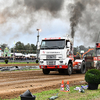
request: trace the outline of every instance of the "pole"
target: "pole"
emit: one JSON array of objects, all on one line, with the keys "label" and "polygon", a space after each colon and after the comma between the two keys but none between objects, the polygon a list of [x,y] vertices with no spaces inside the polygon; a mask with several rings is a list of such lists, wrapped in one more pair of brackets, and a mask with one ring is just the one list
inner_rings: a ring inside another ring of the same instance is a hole
[{"label": "pole", "polygon": [[13,63],[14,61],[14,46],[13,48]]},{"label": "pole", "polygon": [[39,48],[40,50],[39,45],[39,33],[41,30],[42,29],[37,29],[38,33],[37,38],[37,60],[39,60]]},{"label": "pole", "polygon": [[39,42],[39,31],[38,29],[37,41],[37,60],[39,57],[39,50],[38,46]]},{"label": "pole", "polygon": [[39,33],[41,30],[42,29],[37,29],[38,33],[37,38],[37,60],[39,60]]}]

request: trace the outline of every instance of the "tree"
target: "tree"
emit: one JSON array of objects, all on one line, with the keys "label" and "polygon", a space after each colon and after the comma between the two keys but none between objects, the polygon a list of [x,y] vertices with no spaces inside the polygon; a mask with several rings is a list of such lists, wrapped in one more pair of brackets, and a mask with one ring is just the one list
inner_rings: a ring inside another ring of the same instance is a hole
[{"label": "tree", "polygon": [[4,50],[6,47],[9,48],[7,44],[3,44],[1,45],[1,49],[4,53]]},{"label": "tree", "polygon": [[23,51],[25,48],[24,44],[19,41],[15,44],[14,50],[16,51],[14,52],[21,51],[19,52],[24,53],[24,51]]},{"label": "tree", "polygon": [[36,52],[37,47],[33,44],[31,44],[32,50],[33,48],[33,53],[37,53]]},{"label": "tree", "polygon": [[31,45],[28,43],[29,44],[25,45],[25,53],[32,53],[33,50],[32,49]]},{"label": "tree", "polygon": [[[36,46],[33,44],[29,44],[29,43],[25,45],[19,41],[15,44],[14,51],[15,52],[19,52],[25,54],[32,53],[36,53]],[[11,52],[13,52],[13,48],[11,48]]]},{"label": "tree", "polygon": [[33,44],[29,44],[29,42],[26,46],[25,44],[25,49],[27,52],[28,53],[36,53],[36,46]]},{"label": "tree", "polygon": [[15,45],[15,50],[24,50],[24,44],[19,41],[19,43],[18,41]]}]

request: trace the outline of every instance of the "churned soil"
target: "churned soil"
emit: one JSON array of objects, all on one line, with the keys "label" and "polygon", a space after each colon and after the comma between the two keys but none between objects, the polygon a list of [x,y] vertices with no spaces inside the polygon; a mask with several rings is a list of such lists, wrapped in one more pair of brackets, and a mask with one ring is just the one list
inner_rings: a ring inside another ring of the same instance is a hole
[{"label": "churned soil", "polygon": [[38,66],[40,64],[0,64],[0,67],[5,67],[8,66],[6,67],[11,66]]},{"label": "churned soil", "polygon": [[61,75],[57,72],[53,71],[55,72],[50,72],[50,74],[48,75],[44,75],[41,70],[34,70],[30,71],[14,71],[0,72],[0,98],[4,99],[8,99],[17,97],[24,93],[25,91],[30,90],[30,91],[32,94],[43,91],[48,90],[57,89],[58,87],[60,90],[60,87],[63,79],[65,85],[66,84],[68,80],[69,82],[69,86],[75,85],[79,85],[86,84],[85,80],[84,79],[84,75],[86,74],[73,74],[69,76],[70,75]]}]

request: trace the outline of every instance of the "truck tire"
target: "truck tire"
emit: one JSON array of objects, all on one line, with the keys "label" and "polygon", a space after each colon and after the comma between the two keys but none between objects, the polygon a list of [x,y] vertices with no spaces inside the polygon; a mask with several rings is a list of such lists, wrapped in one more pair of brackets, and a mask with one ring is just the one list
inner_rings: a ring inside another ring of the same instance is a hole
[{"label": "truck tire", "polygon": [[67,75],[71,75],[73,71],[72,64],[70,62],[68,65],[68,69],[65,69],[65,74]]},{"label": "truck tire", "polygon": [[42,69],[43,73],[47,75],[48,74],[50,73],[50,70],[46,69]]},{"label": "truck tire", "polygon": [[86,66],[84,60],[81,64],[81,69],[80,70],[76,70],[76,73],[81,73],[82,74],[86,73]]}]

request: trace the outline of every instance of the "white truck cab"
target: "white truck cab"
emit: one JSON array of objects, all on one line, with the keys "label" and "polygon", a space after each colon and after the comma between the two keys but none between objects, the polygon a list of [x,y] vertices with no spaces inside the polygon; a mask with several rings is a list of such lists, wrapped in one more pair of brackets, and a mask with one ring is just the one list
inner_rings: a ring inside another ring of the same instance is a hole
[{"label": "white truck cab", "polygon": [[53,71],[57,70],[59,73],[70,74],[68,75],[72,74],[73,70],[77,70],[75,71],[78,72],[85,73],[86,69],[85,67],[85,63],[84,60],[80,59],[76,59],[74,62],[73,49],[73,40],[69,38],[65,37],[56,37],[54,38],[46,38],[42,39],[40,51],[40,64],[39,66],[42,70],[44,74],[49,74],[51,70],[52,71]]}]

